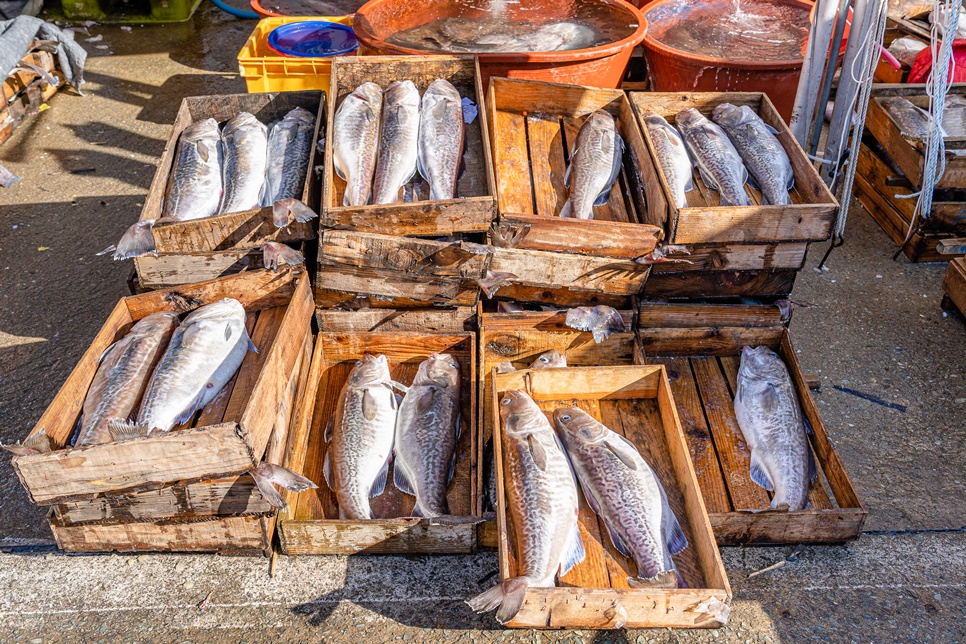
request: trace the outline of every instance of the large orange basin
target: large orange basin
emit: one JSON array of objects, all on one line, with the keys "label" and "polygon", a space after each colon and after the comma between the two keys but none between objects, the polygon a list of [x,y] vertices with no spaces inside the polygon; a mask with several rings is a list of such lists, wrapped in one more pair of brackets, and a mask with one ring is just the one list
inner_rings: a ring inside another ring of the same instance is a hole
[{"label": "large orange basin", "polygon": [[[619,88],[633,48],[644,39],[646,27],[642,14],[636,7],[622,0],[593,0],[623,24],[637,24],[636,30],[629,36],[613,43],[591,48],[549,52],[503,53],[477,53],[484,88],[488,87],[489,76],[495,76],[607,88]],[[388,43],[385,39],[398,32],[451,16],[478,17],[486,14],[485,9],[477,9],[457,0],[371,0],[354,15],[353,27],[360,44],[359,55],[428,55],[425,51]],[[535,22],[567,19],[569,2],[550,0],[522,0],[506,7],[508,18]]]}]

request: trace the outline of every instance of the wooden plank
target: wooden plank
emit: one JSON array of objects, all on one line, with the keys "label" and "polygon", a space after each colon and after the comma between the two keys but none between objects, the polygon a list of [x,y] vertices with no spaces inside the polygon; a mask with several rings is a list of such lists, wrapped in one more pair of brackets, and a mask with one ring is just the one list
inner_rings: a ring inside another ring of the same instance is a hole
[{"label": "wooden plank", "polygon": [[312,224],[293,221],[284,227],[278,229],[273,222],[271,209],[258,208],[250,210],[213,216],[191,222],[160,223],[151,228],[158,255],[169,254],[192,253],[255,248],[269,241],[290,242],[313,239],[315,235]]},{"label": "wooden plank", "polygon": [[515,229],[526,228],[526,233],[516,248],[528,250],[561,251],[621,259],[634,259],[651,253],[663,236],[663,229],[646,224],[589,220],[566,219],[506,213],[500,216],[501,225]]},{"label": "wooden plank", "polygon": [[637,318],[638,327],[644,329],[653,327],[660,328],[693,328],[730,326],[739,327],[776,327],[786,325],[790,321],[791,309],[772,305],[726,305],[704,304],[667,304],[647,302],[641,305]]},{"label": "wooden plank", "polygon": [[340,311],[316,309],[316,321],[320,331],[337,332],[362,331],[378,331],[382,332],[401,331],[424,331],[436,333],[453,333],[476,330],[476,311],[471,307],[453,308],[425,309],[409,310],[375,309],[355,311]]},{"label": "wooden plank", "polygon": [[444,236],[459,232],[484,232],[489,229],[496,215],[496,205],[493,197],[467,197],[450,200],[415,201],[403,207],[398,204],[388,205],[373,205],[349,208],[331,208],[323,212],[320,219],[320,225],[328,228],[397,235]]},{"label": "wooden plank", "polygon": [[950,299],[962,313],[966,314],[966,261],[961,258],[957,258],[950,261],[947,272],[942,284],[943,290]]},{"label": "wooden plank", "polygon": [[809,543],[814,544],[836,544],[854,540],[861,534],[867,513],[863,510],[842,508],[831,510],[811,510],[800,512],[779,512],[757,513],[747,512],[711,513],[709,517],[718,544],[730,546]]},{"label": "wooden plank", "polygon": [[966,253],[966,238],[953,238],[949,239],[940,240],[937,245],[937,252],[943,255],[960,255]]},{"label": "wooden plank", "polygon": [[323,234],[319,255],[319,262],[367,268],[390,270],[417,276],[482,278],[485,274],[490,252],[488,246],[466,242],[455,242],[449,243],[385,235],[329,230]]},{"label": "wooden plank", "polygon": [[169,254],[156,256],[150,255],[135,258],[134,262],[140,285],[146,289],[162,289],[211,280],[264,267],[263,254],[260,249],[238,249],[236,250]]},{"label": "wooden plank", "polygon": [[741,347],[753,344],[759,345],[763,344],[775,350],[779,346],[783,329],[779,328],[746,328],[731,326],[723,327],[667,328],[640,328],[637,333],[641,345],[648,356],[677,356],[686,355],[703,356],[732,355],[740,351]]},{"label": "wooden plank", "polygon": [[526,117],[530,164],[533,181],[533,193],[536,199],[535,206],[536,214],[542,217],[557,217],[569,195],[569,191],[564,185],[564,176],[566,172],[566,162],[564,154],[563,136],[559,117],[552,117],[530,115]]},{"label": "wooden plank", "polygon": [[803,242],[776,244],[728,244],[720,246],[697,245],[689,247],[691,253],[671,256],[677,261],[666,261],[653,264],[652,269],[654,273],[671,273],[701,271],[736,271],[786,269],[800,270],[803,266],[809,244]]},{"label": "wooden plank", "polygon": [[627,296],[639,293],[643,287],[649,273],[649,268],[633,262],[607,258],[515,249],[493,248],[490,269],[494,272],[507,272],[517,276],[511,282],[528,286],[588,290]]},{"label": "wooden plank", "polygon": [[782,270],[722,271],[700,271],[672,273],[653,272],[645,285],[644,294],[647,298],[668,299],[677,298],[728,299],[742,297],[771,298],[781,298],[791,294],[798,270],[780,269]]},{"label": "wooden plank", "polygon": [[513,212],[527,214],[534,214],[534,209],[530,179],[529,156],[527,144],[525,119],[522,115],[504,111],[498,111],[493,114],[494,120],[491,126],[495,142],[499,142],[494,148],[493,156],[495,167],[500,169],[497,175],[498,205],[499,212]]}]

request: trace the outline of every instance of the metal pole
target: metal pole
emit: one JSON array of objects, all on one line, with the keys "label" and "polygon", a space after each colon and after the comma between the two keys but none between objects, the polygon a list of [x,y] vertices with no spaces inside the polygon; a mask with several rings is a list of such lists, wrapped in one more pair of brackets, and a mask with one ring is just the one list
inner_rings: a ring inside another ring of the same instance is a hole
[{"label": "metal pole", "polygon": [[815,108],[815,104],[831,38],[833,25],[838,8],[838,0],[817,0],[815,18],[811,27],[808,42],[808,51],[805,57],[790,122],[790,129],[792,134],[804,149],[808,139],[807,130],[812,121]]},{"label": "metal pole", "polygon": [[807,151],[811,156],[816,153],[821,135],[826,105],[827,105],[836,69],[840,56],[840,50],[848,15],[850,0],[841,0],[838,16],[832,40],[831,52],[815,114],[811,124],[811,140]]}]

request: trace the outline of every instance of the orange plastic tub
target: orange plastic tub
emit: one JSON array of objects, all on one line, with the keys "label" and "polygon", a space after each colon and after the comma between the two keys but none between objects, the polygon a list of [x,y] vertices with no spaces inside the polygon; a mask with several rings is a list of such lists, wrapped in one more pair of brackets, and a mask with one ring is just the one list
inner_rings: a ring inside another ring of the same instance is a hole
[{"label": "orange plastic tub", "polygon": [[[630,36],[612,43],[592,48],[550,52],[502,53],[477,53],[484,88],[488,87],[489,76],[494,76],[607,88],[619,88],[633,49],[644,38],[646,27],[642,14],[635,6],[623,0],[594,0],[604,12],[609,12],[615,21],[636,25],[636,29]],[[427,55],[427,51],[409,48],[385,42],[392,34],[439,19],[458,15],[465,16],[475,10],[458,0],[371,0],[354,15],[353,27],[360,44],[359,55]],[[551,0],[520,0],[519,4],[507,4],[508,18],[537,22],[541,20],[566,20],[568,3]],[[479,9],[477,15],[485,12]]]}]

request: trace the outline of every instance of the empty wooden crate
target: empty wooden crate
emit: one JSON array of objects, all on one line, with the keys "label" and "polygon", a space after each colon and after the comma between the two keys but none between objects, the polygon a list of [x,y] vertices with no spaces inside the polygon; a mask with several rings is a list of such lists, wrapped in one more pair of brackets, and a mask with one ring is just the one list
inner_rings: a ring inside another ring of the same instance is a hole
[{"label": "empty wooden crate", "polygon": [[[151,228],[157,254],[134,258],[139,285],[146,290],[199,282],[263,266],[260,246],[268,241],[295,242],[314,238],[316,221],[302,223],[291,220],[287,226],[278,229],[273,222],[272,206],[187,221],[158,222]],[[320,187],[314,171],[316,143],[324,134],[320,129],[325,123],[326,112],[325,91],[296,92],[188,97],[183,100],[144,203],[139,220],[157,220],[162,217],[165,194],[175,163],[179,140],[186,127],[211,117],[222,124],[245,110],[266,125],[285,116],[292,109],[300,107],[309,111],[316,119],[304,187],[300,197],[307,206],[318,212]]]},{"label": "empty wooden crate", "polygon": [[[53,452],[14,457],[12,462],[20,480],[35,503],[48,505],[113,493],[154,489],[169,483],[198,481],[243,473],[257,465],[265,451],[290,378],[308,333],[313,309],[309,281],[304,272],[290,270],[278,273],[260,270],[188,286],[122,298],[29,436],[45,430],[53,448]],[[182,313],[229,296],[240,301],[248,312],[252,341],[259,352],[248,352],[236,376],[214,400],[185,425],[173,431],[130,440],[80,447],[69,447],[87,390],[95,375],[100,357],[111,344],[128,332],[134,322],[151,313],[164,310]]]},{"label": "empty wooden crate", "polygon": [[621,625],[631,628],[665,627],[680,628],[716,628],[726,623],[731,594],[730,588],[708,519],[664,369],[655,365],[526,370],[493,375],[492,404],[488,411],[488,421],[494,434],[498,476],[497,483],[500,579],[505,580],[518,574],[515,534],[507,504],[502,445],[504,439],[498,404],[504,393],[513,389],[527,392],[550,418],[556,407],[577,405],[634,444],[658,476],[688,541],[688,547],[674,557],[676,566],[688,587],[673,589],[632,589],[626,579],[637,574],[636,564],[616,550],[599,519],[580,494],[579,522],[586,558],[561,578],[554,588],[528,588],[520,610],[507,626],[525,628],[615,628]]},{"label": "empty wooden crate", "polygon": [[[304,403],[299,409],[299,422],[294,430],[286,466],[319,484],[319,489],[287,494],[288,509],[281,514],[278,528],[282,553],[291,554],[466,553],[476,549],[476,525],[480,513],[478,489],[476,411],[476,356],[475,335],[470,333],[363,332],[323,333],[318,334]],[[450,513],[461,520],[438,521],[433,519],[410,517],[416,499],[396,489],[391,471],[384,492],[370,500],[376,518],[369,520],[341,520],[335,495],[323,478],[323,464],[327,447],[324,437],[326,427],[334,413],[343,387],[352,369],[365,354],[386,355],[393,380],[409,386],[419,365],[433,353],[447,353],[459,360],[461,372],[461,432],[457,447],[454,475],[447,494]]]}]

